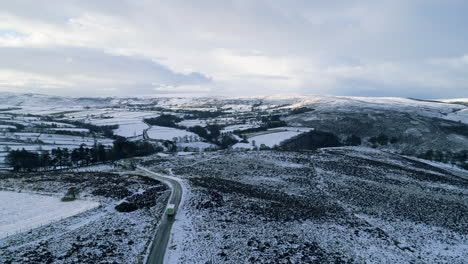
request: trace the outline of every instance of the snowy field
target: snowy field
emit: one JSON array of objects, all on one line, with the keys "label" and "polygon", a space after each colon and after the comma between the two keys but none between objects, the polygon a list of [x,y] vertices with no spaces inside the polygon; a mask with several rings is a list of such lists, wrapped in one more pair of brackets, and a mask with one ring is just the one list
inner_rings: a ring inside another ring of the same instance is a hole
[{"label": "snowy field", "polygon": [[[0,140],[5,141],[11,141],[16,140],[20,141],[33,142],[39,140],[41,143],[58,145],[78,145],[84,144],[90,146],[94,145],[95,141],[104,145],[112,145],[113,140],[105,138],[98,138],[78,136],[66,135],[57,134],[35,133],[21,133],[6,133],[0,134]],[[62,147],[58,146],[56,147]]]},{"label": "snowy field", "polygon": [[72,132],[85,133],[89,133],[90,131],[89,129],[83,128],[52,128],[49,130],[56,131],[63,131]]},{"label": "snowy field", "polygon": [[70,124],[59,122],[55,122],[37,121],[33,121],[30,123],[34,125],[47,126],[55,126],[59,128],[75,128],[76,126]]},{"label": "snowy field", "polygon": [[204,127],[207,126],[207,121],[205,120],[196,119],[192,120],[184,120],[178,123],[178,125],[188,127],[200,126]]},{"label": "snowy field", "polygon": [[180,142],[178,143],[177,144],[177,148],[182,151],[184,150],[197,151],[214,150],[219,148],[219,147],[213,144],[205,142]]},{"label": "snowy field", "polygon": [[173,140],[173,138],[182,138],[186,136],[188,137],[192,136],[193,137],[198,137],[199,136],[191,132],[179,129],[167,127],[157,126],[152,126],[147,132],[149,138],[159,140]]},{"label": "snowy field", "polygon": [[281,145],[280,144],[284,141],[293,137],[309,131],[314,130],[312,128],[300,127],[279,127],[281,128],[268,129],[270,130],[260,132],[253,136],[248,139],[249,143],[238,143],[233,145],[233,149],[251,149],[254,147],[253,144],[255,141],[255,146],[259,147],[263,145],[270,148]]},{"label": "snowy field", "polygon": [[0,222],[0,238],[16,233],[24,231],[54,222],[80,213],[98,207],[100,203],[88,201],[78,200],[70,202],[62,202],[59,197],[42,195],[27,193],[21,193],[6,191],[0,191]]},{"label": "snowy field", "polygon": [[3,130],[16,129],[16,127],[15,126],[7,125],[0,125],[0,131]]},{"label": "snowy field", "polygon": [[222,107],[222,108],[227,110],[229,112],[239,112],[248,111],[252,109],[252,106],[247,104],[227,104]]},{"label": "snowy field", "polygon": [[119,136],[126,137],[134,137],[143,135],[143,131],[149,127],[147,124],[142,121],[133,121],[135,122],[127,123],[123,123],[119,124],[119,128],[114,130],[114,134]]},{"label": "snowy field", "polygon": [[225,127],[221,132],[224,133],[232,132],[238,130],[244,130],[248,129],[255,128],[259,127],[259,125],[247,124],[241,124],[239,125],[233,125]]},{"label": "snowy field", "polygon": [[[56,197],[22,193],[0,192],[0,235],[0,263],[105,263],[142,263],[147,248],[157,229],[159,218],[164,209],[169,193],[165,187],[155,180],[137,175],[116,174],[103,172],[88,172],[81,170],[78,172],[23,174],[8,173],[0,174],[0,188],[7,190],[20,190],[37,193],[55,193]],[[60,199],[70,186],[75,186],[80,192],[80,197],[100,202],[98,203],[82,201],[62,203]],[[132,211],[121,212],[115,206],[124,200],[132,205]],[[10,235],[19,229],[28,231]],[[10,233],[6,238],[5,232]]]},{"label": "snowy field", "polygon": [[453,120],[454,121],[458,121],[463,123],[468,124],[468,109],[461,109],[461,110],[450,113],[446,115],[445,119]]},{"label": "snowy field", "polygon": [[100,112],[98,115],[94,114],[92,116],[86,115],[86,121],[95,125],[103,126],[106,125],[116,125],[134,123],[143,121],[143,119],[156,117],[159,115],[153,112],[136,111],[118,110],[108,111]]}]

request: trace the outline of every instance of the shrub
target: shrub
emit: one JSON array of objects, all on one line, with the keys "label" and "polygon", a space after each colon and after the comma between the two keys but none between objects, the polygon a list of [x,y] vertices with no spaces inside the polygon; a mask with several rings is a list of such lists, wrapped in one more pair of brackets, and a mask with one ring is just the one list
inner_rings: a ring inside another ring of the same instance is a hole
[{"label": "shrub", "polygon": [[79,190],[75,187],[70,187],[67,192],[61,200],[63,202],[68,202],[76,200],[78,195],[79,195]]},{"label": "shrub", "polygon": [[123,202],[116,206],[115,205],[115,209],[120,212],[132,212],[138,210],[138,208],[135,204],[127,202]]},{"label": "shrub", "polygon": [[345,145],[352,146],[356,146],[361,145],[362,141],[361,143],[361,138],[355,135],[352,135],[347,138],[346,137],[345,144]]},{"label": "shrub", "polygon": [[165,115],[157,116],[159,117],[145,119],[144,121],[150,125],[164,126],[167,127],[179,127],[175,124],[178,122],[182,121],[182,119],[176,116],[172,115],[164,114]]}]

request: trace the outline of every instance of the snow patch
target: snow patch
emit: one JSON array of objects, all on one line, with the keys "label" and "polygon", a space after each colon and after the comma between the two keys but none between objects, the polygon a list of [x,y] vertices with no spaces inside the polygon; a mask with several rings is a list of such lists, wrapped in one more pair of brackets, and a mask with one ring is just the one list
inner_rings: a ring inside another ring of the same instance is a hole
[{"label": "snow patch", "polygon": [[27,193],[21,193],[6,191],[0,191],[0,215],[0,238],[16,233],[31,229],[78,214],[91,209],[98,207],[99,203],[90,201],[78,200],[63,203],[59,197],[49,196]]}]

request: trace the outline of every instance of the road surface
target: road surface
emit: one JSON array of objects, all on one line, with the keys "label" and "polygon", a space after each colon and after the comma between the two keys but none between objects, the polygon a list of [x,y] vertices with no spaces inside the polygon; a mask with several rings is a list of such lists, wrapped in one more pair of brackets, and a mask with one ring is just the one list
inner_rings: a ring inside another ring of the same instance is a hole
[{"label": "road surface", "polygon": [[[176,216],[171,217],[167,216],[166,212],[164,212],[160,225],[155,236],[151,245],[150,252],[147,261],[148,264],[163,264],[165,252],[170,238],[171,230],[172,226],[176,219]],[[170,187],[172,192],[171,193],[168,204],[171,203],[175,205],[175,211],[176,215],[181,201],[182,195],[182,187],[179,182],[162,174],[156,173],[147,169],[143,167],[138,166],[137,168],[149,174],[154,178],[164,183]]]}]

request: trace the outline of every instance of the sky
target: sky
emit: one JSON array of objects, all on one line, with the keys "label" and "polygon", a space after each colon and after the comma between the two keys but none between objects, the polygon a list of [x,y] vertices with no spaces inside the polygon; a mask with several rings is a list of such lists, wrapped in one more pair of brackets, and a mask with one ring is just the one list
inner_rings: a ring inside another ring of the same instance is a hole
[{"label": "sky", "polygon": [[256,96],[276,94],[299,95],[390,96],[432,99],[468,97],[468,0],[354,0],[313,1],[309,0],[202,0],[198,1],[118,0],[16,0],[3,2],[0,11],[0,91],[37,93],[69,96],[208,95],[231,96]]}]

